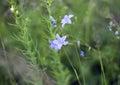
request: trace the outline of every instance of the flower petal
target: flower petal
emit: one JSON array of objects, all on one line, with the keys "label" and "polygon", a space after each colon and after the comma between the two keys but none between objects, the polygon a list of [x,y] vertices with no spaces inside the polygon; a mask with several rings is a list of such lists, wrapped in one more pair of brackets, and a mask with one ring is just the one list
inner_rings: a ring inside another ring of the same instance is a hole
[{"label": "flower petal", "polygon": [[69,44],[68,43],[68,41],[66,41],[62,44],[65,45]]},{"label": "flower petal", "polygon": [[70,14],[69,17],[70,18],[71,18],[75,15]]},{"label": "flower petal", "polygon": [[58,35],[60,34],[56,34],[56,39],[58,40],[62,38]]},{"label": "flower petal", "polygon": [[62,39],[62,41],[65,41],[67,37],[68,36],[63,36]]},{"label": "flower petal", "polygon": [[50,20],[54,22],[55,22],[55,19],[51,16],[50,15]]}]

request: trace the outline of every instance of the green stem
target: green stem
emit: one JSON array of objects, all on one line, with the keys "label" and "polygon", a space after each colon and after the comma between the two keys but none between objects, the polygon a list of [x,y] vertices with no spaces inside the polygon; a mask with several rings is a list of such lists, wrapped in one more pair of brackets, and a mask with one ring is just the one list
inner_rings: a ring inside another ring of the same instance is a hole
[{"label": "green stem", "polygon": [[77,47],[75,46],[77,57],[78,55],[79,64],[80,62],[81,71],[83,78],[84,85],[86,85],[85,81],[86,82],[85,80],[85,76],[82,71],[82,64],[81,60],[77,51]]},{"label": "green stem", "polygon": [[65,53],[71,66],[72,66],[72,68],[78,81],[79,85],[81,85],[81,84],[78,74],[71,61],[68,55],[64,49],[64,51]]},{"label": "green stem", "polygon": [[99,58],[101,67],[103,77],[104,83],[106,85],[108,85],[106,83],[106,79],[104,71],[103,64],[101,56],[100,51],[98,51]]}]

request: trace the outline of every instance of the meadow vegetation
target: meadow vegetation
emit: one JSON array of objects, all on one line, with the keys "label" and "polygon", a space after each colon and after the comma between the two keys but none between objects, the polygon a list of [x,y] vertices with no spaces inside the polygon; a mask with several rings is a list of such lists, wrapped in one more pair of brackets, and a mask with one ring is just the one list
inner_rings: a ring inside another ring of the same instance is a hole
[{"label": "meadow vegetation", "polygon": [[120,36],[119,31],[120,33],[120,0],[0,0],[0,85],[120,85]]}]

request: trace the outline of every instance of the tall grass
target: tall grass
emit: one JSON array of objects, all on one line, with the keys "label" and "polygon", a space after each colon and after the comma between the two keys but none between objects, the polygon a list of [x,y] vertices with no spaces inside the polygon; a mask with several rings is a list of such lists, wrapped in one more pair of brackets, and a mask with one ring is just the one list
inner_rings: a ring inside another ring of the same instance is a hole
[{"label": "tall grass", "polygon": [[[119,61],[115,62],[117,57],[113,57],[120,53],[116,51],[119,50],[119,36],[119,20],[115,19],[114,13],[110,15],[112,9],[110,10],[109,6],[111,3],[107,0],[98,1],[94,0],[83,0],[79,1],[79,0],[74,1],[70,0],[69,1],[65,0],[40,0],[26,1],[22,0],[18,2],[14,0],[8,0],[10,5],[9,9],[12,14],[13,22],[8,23],[11,28],[14,29],[10,35],[11,40],[14,45],[12,46],[18,51],[23,54],[23,58],[30,63],[31,66],[37,70],[40,77],[35,78],[36,81],[26,81],[31,85],[72,85],[73,81],[78,83],[74,85],[109,85],[111,80],[112,79],[108,77],[111,73],[107,71],[110,70],[113,72],[111,67],[107,65],[114,63],[115,72],[112,76],[113,79],[116,74],[119,74]],[[98,63],[98,66],[93,66],[95,61]],[[16,81],[12,81],[11,85],[17,83]],[[3,42],[1,46],[5,49]],[[113,46],[115,50],[110,50]],[[105,3],[102,8],[102,4]],[[44,76],[47,75],[47,77]],[[106,28],[107,25],[107,30]]]}]

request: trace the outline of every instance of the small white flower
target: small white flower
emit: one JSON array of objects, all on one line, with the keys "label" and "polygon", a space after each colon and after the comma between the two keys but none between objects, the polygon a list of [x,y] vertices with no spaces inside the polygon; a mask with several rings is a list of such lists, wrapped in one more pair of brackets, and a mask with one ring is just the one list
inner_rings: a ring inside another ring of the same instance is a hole
[{"label": "small white flower", "polygon": [[111,20],[109,24],[110,24],[111,27],[113,24],[113,22]]},{"label": "small white flower", "polygon": [[13,13],[14,11],[14,9],[13,4],[10,9]]},{"label": "small white flower", "polygon": [[16,15],[18,15],[19,11],[18,13],[18,9],[16,12]]},{"label": "small white flower", "polygon": [[79,48],[80,45],[80,41],[78,39],[77,44]]}]

